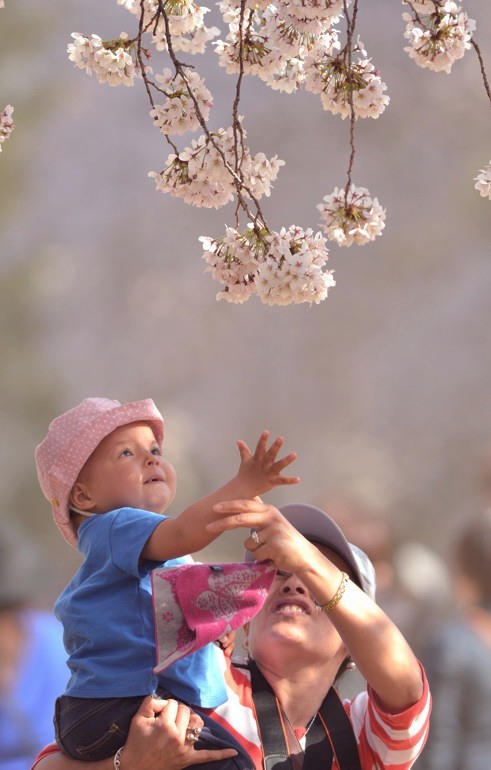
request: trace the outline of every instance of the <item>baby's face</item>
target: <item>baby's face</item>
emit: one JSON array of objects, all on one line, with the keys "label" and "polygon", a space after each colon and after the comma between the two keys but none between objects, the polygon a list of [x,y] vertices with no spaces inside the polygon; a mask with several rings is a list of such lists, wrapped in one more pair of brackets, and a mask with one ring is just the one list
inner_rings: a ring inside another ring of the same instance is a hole
[{"label": "baby's face", "polygon": [[84,466],[72,491],[71,501],[78,509],[98,513],[103,513],[122,507],[131,507],[143,509],[162,514],[173,500],[176,492],[176,475],[173,466],[162,458],[160,449],[150,426],[143,421],[119,427],[102,440]]}]

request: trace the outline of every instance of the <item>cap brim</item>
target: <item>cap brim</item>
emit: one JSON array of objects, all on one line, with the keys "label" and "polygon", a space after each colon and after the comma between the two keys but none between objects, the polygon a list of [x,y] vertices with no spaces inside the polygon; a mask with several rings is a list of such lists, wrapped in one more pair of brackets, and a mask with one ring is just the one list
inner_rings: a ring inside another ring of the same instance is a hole
[{"label": "cap brim", "polygon": [[[332,518],[322,510],[312,505],[306,504],[289,504],[278,507],[281,513],[306,539],[320,543],[332,549],[345,561],[352,572],[356,582],[367,594],[374,598],[375,592],[375,581],[373,565],[363,551],[349,543],[340,528]],[[255,558],[251,552],[246,551],[245,559],[250,560]]]}]

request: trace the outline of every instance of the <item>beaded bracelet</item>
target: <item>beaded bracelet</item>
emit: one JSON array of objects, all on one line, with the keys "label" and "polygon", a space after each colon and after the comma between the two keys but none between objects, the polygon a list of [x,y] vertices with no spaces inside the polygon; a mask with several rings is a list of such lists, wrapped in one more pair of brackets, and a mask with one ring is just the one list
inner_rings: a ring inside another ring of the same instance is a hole
[{"label": "beaded bracelet", "polygon": [[114,770],[120,770],[121,761],[121,757],[124,747],[125,746],[123,746],[119,748],[114,756],[113,761]]},{"label": "beaded bracelet", "polygon": [[337,605],[341,600],[345,592],[347,585],[349,581],[349,577],[347,573],[342,572],[342,576],[341,581],[337,590],[335,594],[330,601],[325,604],[326,605],[321,606],[321,610],[326,613],[331,612]]}]

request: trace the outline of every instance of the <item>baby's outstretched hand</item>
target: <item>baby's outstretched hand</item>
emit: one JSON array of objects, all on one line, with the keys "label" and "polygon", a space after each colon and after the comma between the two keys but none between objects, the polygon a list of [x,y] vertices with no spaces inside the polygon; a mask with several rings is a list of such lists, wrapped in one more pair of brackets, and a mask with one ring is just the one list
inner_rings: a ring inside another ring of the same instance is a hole
[{"label": "baby's outstretched hand", "polygon": [[282,476],[282,471],[298,458],[296,453],[292,452],[282,458],[276,459],[284,441],[283,437],[277,437],[268,449],[269,431],[265,430],[261,435],[257,444],[253,455],[247,444],[241,440],[237,440],[241,461],[238,475],[242,482],[252,485],[249,494],[255,496],[268,491],[277,486],[295,484],[301,480],[298,476]]}]

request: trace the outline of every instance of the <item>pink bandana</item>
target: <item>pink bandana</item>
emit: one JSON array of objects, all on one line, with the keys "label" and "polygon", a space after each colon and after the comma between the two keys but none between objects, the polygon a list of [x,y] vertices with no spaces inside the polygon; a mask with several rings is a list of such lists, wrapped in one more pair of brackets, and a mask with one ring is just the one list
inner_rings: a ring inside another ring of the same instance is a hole
[{"label": "pink bandana", "polygon": [[263,605],[276,572],[272,562],[245,562],[221,564],[187,564],[169,568],[159,567],[151,572],[156,637],[157,661],[154,672],[159,673],[179,659],[215,640],[224,634],[242,626],[258,613]]}]

